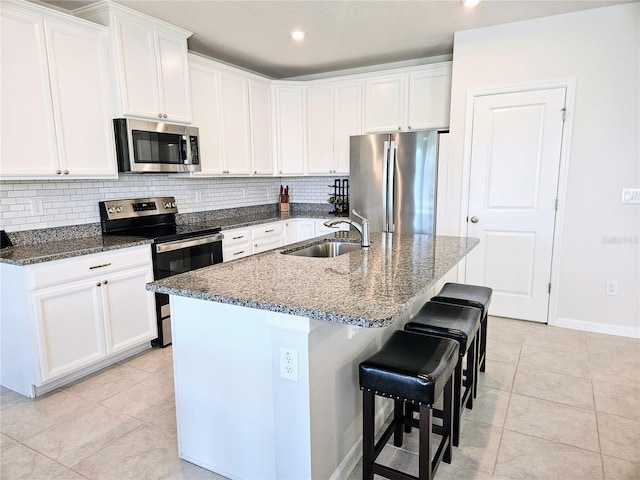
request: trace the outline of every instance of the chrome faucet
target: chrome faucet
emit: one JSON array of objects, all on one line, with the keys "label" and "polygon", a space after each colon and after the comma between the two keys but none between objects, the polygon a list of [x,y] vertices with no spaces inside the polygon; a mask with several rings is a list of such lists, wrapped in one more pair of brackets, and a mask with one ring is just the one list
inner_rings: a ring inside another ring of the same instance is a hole
[{"label": "chrome faucet", "polygon": [[347,223],[351,225],[360,233],[361,237],[361,245],[363,248],[371,246],[370,245],[369,222],[367,218],[364,217],[359,214],[353,208],[352,213],[362,221],[362,224],[348,218],[341,217],[337,217],[324,222],[324,225],[328,227],[333,227],[341,223]]}]

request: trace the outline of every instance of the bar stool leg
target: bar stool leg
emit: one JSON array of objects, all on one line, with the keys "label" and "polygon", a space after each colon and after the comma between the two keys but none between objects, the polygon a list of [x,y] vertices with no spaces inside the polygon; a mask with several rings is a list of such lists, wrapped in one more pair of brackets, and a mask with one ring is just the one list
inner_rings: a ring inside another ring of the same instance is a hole
[{"label": "bar stool leg", "polygon": [[443,461],[449,464],[451,463],[452,453],[453,424],[452,420],[453,398],[453,388],[454,376],[452,375],[447,382],[444,390],[443,421],[443,435],[448,435],[449,439],[447,443],[447,447],[444,454]]},{"label": "bar stool leg", "polygon": [[470,347],[467,352],[467,378],[466,385],[468,385],[471,390],[466,403],[466,409],[473,409],[473,400],[475,395],[475,391],[474,387],[475,383],[475,372],[477,371],[476,350],[476,339],[474,339]]},{"label": "bar stool leg", "polygon": [[363,457],[362,464],[363,480],[373,480],[373,462],[375,443],[374,431],[375,409],[375,396],[373,392],[363,390]]},{"label": "bar stool leg", "polygon": [[431,443],[432,421],[432,408],[425,405],[420,405],[419,410],[419,480],[432,480],[432,468],[431,455],[432,447]]},{"label": "bar stool leg", "polygon": [[394,402],[394,420],[395,424],[394,433],[394,446],[401,447],[403,443],[403,433],[405,409],[404,407],[405,401],[396,399]]},{"label": "bar stool leg", "polygon": [[462,403],[462,384],[463,380],[462,375],[462,359],[459,358],[453,374],[453,379],[454,383],[453,388],[453,444],[455,447],[459,447],[460,422]]},{"label": "bar stool leg", "polygon": [[485,312],[485,317],[481,323],[482,340],[482,344],[481,349],[483,355],[482,360],[480,367],[480,372],[485,372],[486,368],[486,356],[487,358],[486,351],[487,338],[488,324],[488,317]]}]

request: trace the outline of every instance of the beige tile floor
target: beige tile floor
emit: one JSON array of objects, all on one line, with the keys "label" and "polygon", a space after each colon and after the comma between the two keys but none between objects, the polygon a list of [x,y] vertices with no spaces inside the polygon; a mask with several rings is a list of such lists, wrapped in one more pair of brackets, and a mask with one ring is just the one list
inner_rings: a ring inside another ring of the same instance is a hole
[{"label": "beige tile floor", "polygon": [[[498,318],[490,318],[487,371],[480,375],[480,391],[473,410],[464,412],[461,445],[453,451],[453,464],[441,464],[435,479],[542,479],[546,480],[601,479],[640,479],[640,340],[570,330]],[[170,349],[152,350],[35,400],[29,400],[2,388],[0,400],[0,479],[5,480],[24,480],[217,479],[221,477],[177,458],[171,353]],[[403,448],[387,446],[380,457],[381,462],[417,474],[417,438],[415,431],[406,438]],[[358,463],[348,480],[361,478],[361,468]]]}]

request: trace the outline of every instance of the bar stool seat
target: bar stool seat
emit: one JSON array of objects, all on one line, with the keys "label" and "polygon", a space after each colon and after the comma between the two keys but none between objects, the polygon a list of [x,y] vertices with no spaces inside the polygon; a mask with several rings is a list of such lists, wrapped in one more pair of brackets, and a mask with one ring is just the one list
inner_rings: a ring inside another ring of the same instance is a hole
[{"label": "bar stool seat", "polygon": [[[459,343],[450,339],[415,334],[404,331],[396,331],[377,353],[361,363],[359,367],[360,388],[363,392],[363,479],[372,480],[374,474],[393,479],[408,479],[431,480],[441,460],[451,464],[453,381],[454,372],[459,358]],[[402,446],[403,428],[407,423],[419,428],[419,476],[415,477],[395,469],[374,462],[393,433],[395,446]],[[394,419],[382,435],[379,441],[375,442],[375,395],[394,399]],[[444,394],[443,420],[441,426],[433,424],[433,403]],[[406,404],[418,405],[419,421],[406,418],[404,412]],[[431,458],[432,444],[431,435],[432,431],[442,436],[433,460]]]},{"label": "bar stool seat", "polygon": [[[433,302],[429,301],[421,309],[405,326],[405,331],[448,338],[459,342],[459,360],[454,373],[454,386],[453,399],[454,403],[453,422],[453,446],[459,446],[460,420],[464,407],[472,409],[475,390],[475,380],[478,368],[477,355],[477,334],[480,328],[481,316],[481,311],[476,308],[457,305]],[[466,367],[463,372],[462,362],[466,353]]]},{"label": "bar stool seat", "polygon": [[[486,350],[488,323],[488,310],[491,302],[492,294],[492,289],[487,287],[471,285],[449,282],[444,285],[438,294],[430,300],[443,303],[448,303],[479,308],[482,312],[479,355],[478,363],[480,372],[485,372],[486,368]],[[477,388],[477,377],[476,379],[476,390]]]}]

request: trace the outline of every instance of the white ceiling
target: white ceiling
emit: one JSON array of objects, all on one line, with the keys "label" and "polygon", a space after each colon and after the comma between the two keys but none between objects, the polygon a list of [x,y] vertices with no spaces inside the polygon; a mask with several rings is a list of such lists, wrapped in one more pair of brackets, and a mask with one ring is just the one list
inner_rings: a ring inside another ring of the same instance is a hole
[{"label": "white ceiling", "polygon": [[[473,8],[463,7],[459,0],[397,0],[393,1],[361,0],[288,0],[118,0],[122,4],[195,33],[188,41],[190,50],[275,78],[284,78],[452,54],[454,32],[464,30],[612,5],[636,0],[485,0]],[[68,9],[76,8],[95,0],[44,0],[49,4]],[[304,30],[308,35],[301,44],[290,39],[290,31]]]}]

